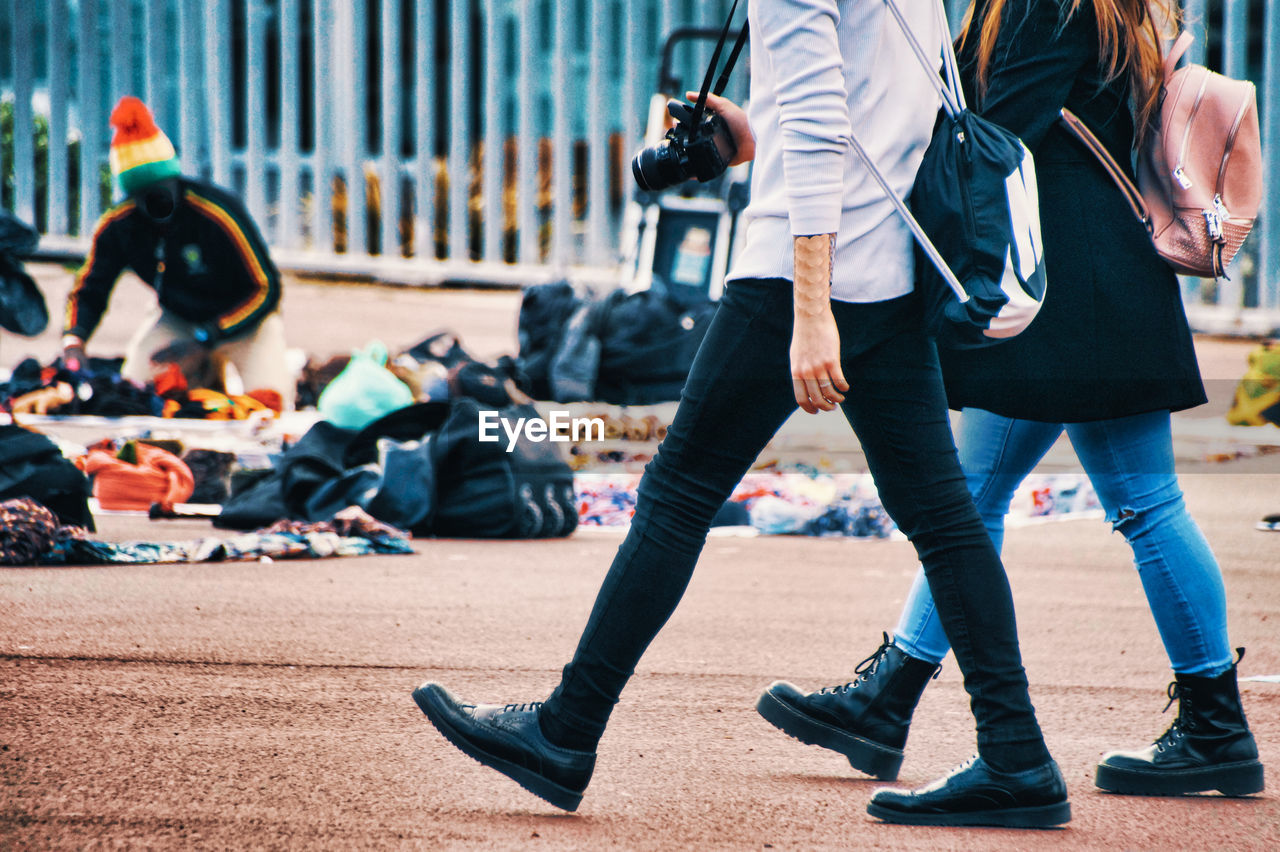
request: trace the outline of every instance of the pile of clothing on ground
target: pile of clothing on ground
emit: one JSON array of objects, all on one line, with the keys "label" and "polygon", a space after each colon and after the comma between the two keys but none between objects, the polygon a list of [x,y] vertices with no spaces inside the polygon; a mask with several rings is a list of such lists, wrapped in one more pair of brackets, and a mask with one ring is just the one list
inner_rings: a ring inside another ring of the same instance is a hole
[{"label": "pile of clothing on ground", "polygon": [[332,521],[320,523],[281,522],[253,533],[228,538],[212,537],[188,541],[166,542],[115,542],[96,539],[83,527],[65,525],[49,510],[30,497],[0,501],[0,566],[23,566],[193,563],[290,559],[307,559],[378,554],[405,554],[414,552],[405,534],[353,509],[340,513]]},{"label": "pile of clothing on ground", "polygon": [[455,332],[440,331],[392,356],[378,340],[348,356],[306,366],[299,387],[299,402],[313,402],[321,419],[286,449],[244,489],[234,489],[213,523],[223,528],[246,529],[276,518],[322,520],[345,506],[357,505],[377,518],[418,535],[497,538],[534,538],[567,536],[577,525],[571,471],[555,443],[530,441],[524,433],[512,441],[482,442],[478,428],[481,410],[512,421],[540,417],[530,398],[521,390],[518,370],[510,357],[488,365],[468,354]]},{"label": "pile of clothing on ground", "polygon": [[[162,438],[153,418],[166,414],[185,417],[186,405],[174,407],[176,389],[186,390],[189,367],[182,352],[159,353],[174,367],[159,374],[168,384],[138,388],[100,364],[83,375],[69,376],[56,364],[46,368],[28,361],[12,374],[0,396],[11,401],[92,375],[92,392],[73,389],[70,403],[33,410],[15,407],[16,419],[50,427],[92,421],[84,415],[141,416],[133,425],[83,447],[50,445],[40,449],[67,456],[92,484],[92,497],[101,511],[147,511],[154,518],[210,515],[222,529],[256,530],[281,520],[325,523],[352,505],[389,524],[417,535],[532,538],[568,535],[577,526],[571,471],[556,444],[531,442],[522,435],[514,444],[481,442],[476,430],[480,410],[492,410],[512,420],[539,416],[516,384],[512,359],[485,365],[466,352],[455,333],[439,332],[391,357],[377,340],[348,357],[308,366],[300,381],[301,401],[314,400],[315,407],[297,435],[274,430],[275,445],[252,445],[247,453]],[[267,404],[261,399],[227,397],[215,407],[204,397],[203,420],[239,419],[231,410],[257,411]],[[234,435],[263,437],[263,433],[232,429],[211,443],[225,445]]]},{"label": "pile of clothing on ground", "polygon": [[0,409],[12,415],[100,416],[107,417],[142,416],[210,420],[244,420],[256,416],[276,416],[282,409],[280,394],[266,388],[245,393],[228,393],[220,382],[199,382],[188,378],[184,368],[196,376],[205,372],[199,360],[209,358],[207,351],[191,353],[179,344],[156,353],[157,378],[143,387],[120,376],[121,359],[90,358],[80,369],[71,371],[58,360],[44,366],[32,358],[25,359],[16,366],[6,381],[0,383]]},{"label": "pile of clothing on ground", "polygon": [[[728,501],[741,508],[742,522],[762,534],[882,539],[898,536],[896,526],[882,507],[870,474],[828,474],[797,464],[787,469],[747,473]],[[1016,493],[1006,523],[1011,527],[1050,520],[1102,516],[1102,510],[1091,484],[1083,474],[1039,474],[1028,477]],[[577,478],[578,508],[582,525],[596,527],[626,527],[634,514],[639,474],[580,474]],[[723,508],[716,521],[722,521],[731,514]]]}]

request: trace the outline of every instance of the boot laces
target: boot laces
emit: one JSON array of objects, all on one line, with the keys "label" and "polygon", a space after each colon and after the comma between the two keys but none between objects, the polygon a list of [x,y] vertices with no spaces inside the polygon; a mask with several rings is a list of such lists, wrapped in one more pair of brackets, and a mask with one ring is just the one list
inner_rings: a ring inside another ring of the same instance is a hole
[{"label": "boot laces", "polygon": [[530,711],[537,712],[544,702],[535,701],[534,702],[516,703],[506,704],[503,708],[503,712],[523,712]]},{"label": "boot laces", "polygon": [[1171,725],[1157,740],[1155,744],[1157,751],[1162,752],[1167,748],[1171,748],[1195,726],[1191,712],[1191,691],[1179,684],[1175,680],[1168,685],[1167,693],[1169,700],[1161,712],[1166,712],[1174,703],[1178,701],[1178,713]]},{"label": "boot laces", "polygon": [[858,663],[855,667],[856,679],[842,684],[820,689],[818,694],[842,694],[854,689],[874,675],[880,663],[887,653],[888,649],[893,643],[886,632],[882,632],[882,643],[875,652]]}]

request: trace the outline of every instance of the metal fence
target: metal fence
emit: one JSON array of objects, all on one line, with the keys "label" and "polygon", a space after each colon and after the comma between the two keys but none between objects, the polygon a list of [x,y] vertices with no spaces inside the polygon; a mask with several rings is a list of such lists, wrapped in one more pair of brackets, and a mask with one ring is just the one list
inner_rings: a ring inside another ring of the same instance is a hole
[{"label": "metal fence", "polygon": [[[571,272],[609,278],[617,264],[623,208],[631,191],[628,159],[640,142],[665,36],[680,25],[718,25],[729,6],[726,0],[0,0],[0,36],[6,129],[0,152],[0,203],[40,228],[46,250],[82,252],[90,225],[111,201],[106,169],[108,109],[124,93],[143,96],[179,150],[184,170],[230,187],[245,198],[284,267],[314,271],[346,271],[413,283],[458,280],[515,284]],[[1199,34],[1193,58],[1259,83],[1268,187],[1280,177],[1280,0],[1186,0],[1188,22]],[[1218,323],[1271,322],[1280,314],[1280,193],[1268,194],[1263,219],[1229,282],[1186,282],[1188,306],[1216,308]],[[711,45],[690,43],[676,52],[676,68],[683,86],[696,87]],[[962,2],[947,0],[957,20]]]}]

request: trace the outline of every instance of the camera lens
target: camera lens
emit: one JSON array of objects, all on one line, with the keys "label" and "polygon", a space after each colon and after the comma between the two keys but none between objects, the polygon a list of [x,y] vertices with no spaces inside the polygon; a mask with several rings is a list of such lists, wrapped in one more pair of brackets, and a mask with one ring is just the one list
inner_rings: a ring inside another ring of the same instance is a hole
[{"label": "camera lens", "polygon": [[643,149],[637,153],[632,162],[633,176],[641,190],[653,192],[660,191],[686,180],[688,176],[684,171],[679,158],[667,141],[657,145]]}]

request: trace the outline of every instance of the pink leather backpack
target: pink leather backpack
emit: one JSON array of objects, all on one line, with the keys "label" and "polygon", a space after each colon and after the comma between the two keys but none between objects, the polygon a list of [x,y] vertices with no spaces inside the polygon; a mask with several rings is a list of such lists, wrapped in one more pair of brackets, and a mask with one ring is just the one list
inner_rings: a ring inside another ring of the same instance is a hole
[{"label": "pink leather backpack", "polygon": [[1062,109],[1062,123],[1098,157],[1151,235],[1157,252],[1180,274],[1220,278],[1252,228],[1262,199],[1262,161],[1255,87],[1251,82],[1230,79],[1193,63],[1176,70],[1175,65],[1194,39],[1190,33],[1182,32],[1165,59],[1161,99],[1155,126],[1137,154],[1137,188],[1093,134],[1070,110]]}]

